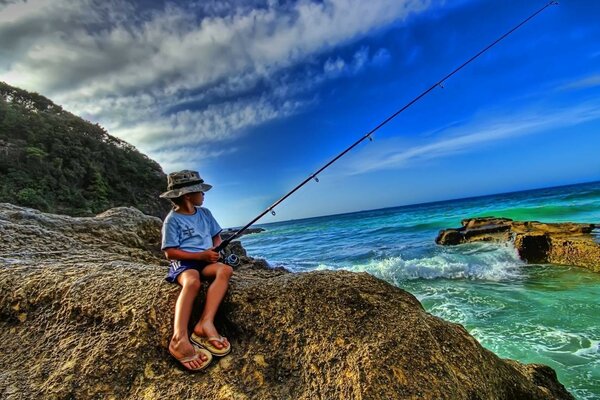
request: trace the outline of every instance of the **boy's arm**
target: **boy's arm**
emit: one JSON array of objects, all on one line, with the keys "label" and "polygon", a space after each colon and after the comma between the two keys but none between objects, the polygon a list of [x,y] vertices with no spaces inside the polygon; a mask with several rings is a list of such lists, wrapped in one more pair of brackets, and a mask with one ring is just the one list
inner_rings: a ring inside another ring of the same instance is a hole
[{"label": "boy's arm", "polygon": [[218,246],[222,243],[222,240],[220,236],[220,231],[219,233],[212,237],[213,247],[214,248]]},{"label": "boy's arm", "polygon": [[190,252],[177,248],[171,247],[173,248],[165,248],[164,252],[168,260],[195,260],[209,262],[217,262],[219,258],[219,254],[209,249],[201,252]]}]

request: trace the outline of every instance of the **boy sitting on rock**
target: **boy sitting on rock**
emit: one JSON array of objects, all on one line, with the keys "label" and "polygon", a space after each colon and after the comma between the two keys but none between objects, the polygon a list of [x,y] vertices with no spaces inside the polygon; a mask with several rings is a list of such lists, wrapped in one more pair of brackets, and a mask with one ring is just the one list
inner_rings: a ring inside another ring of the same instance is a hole
[{"label": "boy sitting on rock", "polygon": [[[208,209],[201,207],[204,199],[204,193],[213,187],[205,183],[196,171],[184,170],[168,175],[168,190],[159,197],[170,199],[175,206],[165,218],[162,230],[162,243],[161,248],[170,262],[170,266],[166,281],[181,284],[182,289],[175,305],[174,333],[169,345],[169,352],[187,369],[193,371],[202,370],[210,364],[213,355],[224,356],[232,350],[227,339],[219,335],[214,325],[215,315],[228,287],[233,270],[230,266],[218,262],[219,254],[212,250],[221,243],[220,233],[221,228]],[[194,301],[201,287],[201,279],[213,279],[208,289],[204,308],[199,321],[194,327],[191,337],[188,337],[188,326]]]}]

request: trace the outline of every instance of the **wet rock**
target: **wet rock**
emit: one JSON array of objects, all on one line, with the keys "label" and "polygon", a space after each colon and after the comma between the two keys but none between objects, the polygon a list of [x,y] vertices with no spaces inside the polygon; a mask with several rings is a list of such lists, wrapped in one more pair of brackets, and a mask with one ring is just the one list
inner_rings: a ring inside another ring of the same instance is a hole
[{"label": "wet rock", "polygon": [[435,242],[442,245],[455,245],[463,243],[482,241],[491,241],[500,242],[513,241],[520,257],[528,263],[547,263],[580,266],[600,273],[600,243],[595,239],[594,230],[600,226],[593,224],[563,223],[543,223],[535,221],[516,221],[506,218],[485,217],[481,218],[464,219],[461,223],[462,227],[457,229],[447,229],[440,231]]},{"label": "wet rock", "polygon": [[[13,255],[0,261],[0,361],[4,371],[0,375],[0,397],[8,399],[37,398],[60,399],[74,398],[165,399],[173,398],[228,399],[572,399],[550,368],[501,359],[481,346],[461,325],[450,323],[426,313],[414,295],[365,273],[326,271],[297,274],[269,268],[266,263],[243,256],[243,264],[236,269],[216,322],[220,331],[232,340],[233,353],[215,362],[205,373],[191,374],[181,369],[166,350],[172,330],[173,309],[180,289],[163,281],[167,268],[154,250],[160,225],[157,220],[131,210],[118,210],[93,218],[73,218],[43,214],[14,206],[0,205],[0,252]],[[196,303],[192,320],[199,318],[201,302]],[[54,243],[59,239],[68,245]]]}]

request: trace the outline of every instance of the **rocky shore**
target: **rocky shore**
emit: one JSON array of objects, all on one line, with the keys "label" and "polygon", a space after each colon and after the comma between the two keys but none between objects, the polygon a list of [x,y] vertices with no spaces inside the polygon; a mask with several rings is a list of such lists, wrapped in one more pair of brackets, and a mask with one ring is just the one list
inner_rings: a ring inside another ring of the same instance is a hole
[{"label": "rocky shore", "polygon": [[205,373],[193,374],[183,371],[167,352],[178,288],[163,281],[167,267],[158,249],[161,221],[130,208],[112,209],[93,218],[70,218],[0,203],[0,362],[4,368],[0,376],[0,398],[7,399],[106,399],[436,399],[572,399],[550,367],[501,359],[483,347],[461,326],[427,314],[413,295],[365,273],[324,271],[298,274],[269,268],[265,261],[248,258],[237,244],[242,263],[235,273],[216,325],[232,341],[233,353],[215,362]]},{"label": "rocky shore", "polygon": [[478,241],[513,242],[521,258],[529,263],[545,263],[580,266],[600,273],[600,243],[594,235],[595,230],[600,228],[600,225],[571,223],[543,223],[535,221],[516,221],[506,218],[485,217],[461,220],[461,228],[441,230],[435,242],[442,245],[454,245]]}]

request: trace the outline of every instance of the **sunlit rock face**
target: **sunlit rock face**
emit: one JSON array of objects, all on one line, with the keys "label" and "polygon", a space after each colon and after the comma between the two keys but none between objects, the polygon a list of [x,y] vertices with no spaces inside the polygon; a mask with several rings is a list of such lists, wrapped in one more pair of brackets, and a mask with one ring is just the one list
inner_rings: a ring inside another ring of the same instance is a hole
[{"label": "sunlit rock face", "polygon": [[466,219],[461,222],[462,227],[457,229],[446,229],[441,231],[436,239],[436,243],[443,245],[454,245],[471,242],[482,241],[513,241],[516,248],[521,258],[529,263],[545,263],[580,266],[600,273],[600,244],[596,236],[598,226],[594,224],[566,223],[543,223],[535,221],[516,221],[506,218],[485,217],[479,218]]},{"label": "sunlit rock face", "polygon": [[[425,312],[415,297],[366,273],[326,271],[297,274],[269,268],[266,262],[245,257],[239,244],[235,245],[243,262],[233,275],[231,287],[218,313],[217,328],[232,341],[233,353],[215,361],[205,373],[190,374],[182,369],[166,350],[171,335],[174,305],[180,289],[163,281],[167,266],[159,252],[160,220],[132,209],[114,209],[92,218],[74,218],[41,213],[3,203],[0,207],[0,365],[0,399],[53,398],[175,399],[179,398],[218,399],[571,399],[551,368],[539,365],[526,365],[501,359],[485,349],[460,325],[444,321]],[[198,301],[193,317],[198,318],[202,303]]]}]

